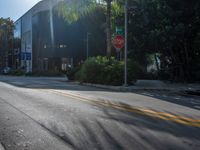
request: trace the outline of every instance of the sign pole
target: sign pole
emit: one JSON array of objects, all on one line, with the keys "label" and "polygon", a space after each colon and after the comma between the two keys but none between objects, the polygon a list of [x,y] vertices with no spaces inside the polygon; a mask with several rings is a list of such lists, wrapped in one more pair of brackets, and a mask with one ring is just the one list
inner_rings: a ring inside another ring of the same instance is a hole
[{"label": "sign pole", "polygon": [[87,31],[87,36],[86,40],[87,44],[86,53],[86,59],[88,59],[89,46],[89,33]]},{"label": "sign pole", "polygon": [[125,45],[124,60],[124,65],[125,63],[124,68],[124,86],[128,86],[127,83],[127,47],[128,45],[127,46],[128,42],[127,44],[128,32],[128,28],[127,30],[128,26],[127,28],[128,22],[128,7],[127,9],[128,5],[128,1],[126,0],[125,1],[125,8],[124,6],[125,14]]},{"label": "sign pole", "polygon": [[86,52],[86,59],[88,59],[89,55],[89,36],[92,34],[88,32],[87,31],[86,43],[87,41]]}]

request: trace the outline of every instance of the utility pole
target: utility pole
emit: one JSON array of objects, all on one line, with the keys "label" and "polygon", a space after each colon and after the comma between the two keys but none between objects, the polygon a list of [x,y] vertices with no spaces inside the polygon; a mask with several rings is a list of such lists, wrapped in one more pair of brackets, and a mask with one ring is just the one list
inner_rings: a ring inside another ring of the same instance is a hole
[{"label": "utility pole", "polygon": [[87,41],[86,48],[86,59],[88,59],[89,55],[89,35],[91,35],[91,33],[87,32],[86,43]]},{"label": "utility pole", "polygon": [[125,4],[124,8],[125,14],[125,45],[124,60],[124,65],[125,63],[124,68],[124,86],[128,86],[127,81],[127,50],[128,46],[127,43],[128,45],[127,39],[128,41],[128,0],[125,0]]}]

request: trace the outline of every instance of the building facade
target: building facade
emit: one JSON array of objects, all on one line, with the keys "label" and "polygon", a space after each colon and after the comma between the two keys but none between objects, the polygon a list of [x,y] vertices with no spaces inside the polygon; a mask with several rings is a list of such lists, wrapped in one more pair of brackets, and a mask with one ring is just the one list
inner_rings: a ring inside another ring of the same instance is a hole
[{"label": "building facade", "polygon": [[[86,59],[86,41],[89,45],[89,56],[105,55],[106,51],[106,41],[105,30],[102,26],[105,22],[105,16],[101,10],[97,8],[96,12],[82,18],[73,23],[67,23],[65,19],[58,14],[57,9],[60,4],[66,3],[69,1],[57,0],[43,0],[38,3],[33,7],[26,13],[15,22],[14,39],[14,65],[16,69],[21,69],[27,72],[54,71],[62,71],[79,63]],[[87,32],[91,32],[91,37],[87,37]]]},{"label": "building facade", "polygon": [[27,72],[42,71],[46,71],[50,70],[53,71],[62,70],[66,70],[67,66],[73,66],[73,57],[68,55],[66,41],[60,41],[56,36],[55,31],[62,30],[55,27],[53,25],[59,23],[54,21],[55,15],[53,15],[53,7],[63,0],[43,0],[38,3],[20,18],[15,22],[14,37],[14,67],[17,69],[21,69]]}]

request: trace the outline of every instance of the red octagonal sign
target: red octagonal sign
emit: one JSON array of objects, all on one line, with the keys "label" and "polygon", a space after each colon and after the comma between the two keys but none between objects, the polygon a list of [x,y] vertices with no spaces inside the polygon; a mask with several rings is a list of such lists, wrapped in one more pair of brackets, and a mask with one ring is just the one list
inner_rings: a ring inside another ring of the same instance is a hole
[{"label": "red octagonal sign", "polygon": [[124,46],[124,37],[120,35],[117,35],[113,38],[112,42],[113,46],[117,49],[118,49],[118,50],[123,48]]}]

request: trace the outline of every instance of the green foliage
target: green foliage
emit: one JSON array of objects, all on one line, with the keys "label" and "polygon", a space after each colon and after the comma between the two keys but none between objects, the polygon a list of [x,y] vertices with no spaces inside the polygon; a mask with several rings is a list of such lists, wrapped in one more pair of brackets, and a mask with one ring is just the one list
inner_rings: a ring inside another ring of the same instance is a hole
[{"label": "green foliage", "polygon": [[69,80],[75,80],[75,76],[78,71],[80,70],[81,66],[77,66],[73,68],[66,68],[68,69],[64,72],[62,73],[66,74]]},{"label": "green foliage", "polygon": [[17,76],[21,76],[25,75],[25,72],[21,70],[13,70],[11,73],[11,75]]},{"label": "green foliage", "polygon": [[12,50],[13,36],[13,32],[14,26],[13,22],[10,18],[4,19],[6,18],[0,18],[0,67],[2,67],[6,66],[5,61],[2,59],[6,56],[7,58],[7,54]]},{"label": "green foliage", "polygon": [[65,1],[59,2],[57,6],[56,6],[54,10],[60,17],[64,18],[65,21],[70,24],[77,21],[83,17],[93,13],[98,6],[96,5],[95,0],[75,0],[71,1]]},{"label": "green foliage", "polygon": [[13,32],[14,26],[14,25],[13,21],[9,18],[4,19],[6,18],[0,18],[0,37],[2,38],[3,35],[5,37],[6,36],[9,38],[7,39],[12,39]]},{"label": "green foliage", "polygon": [[[72,55],[75,59],[76,57],[74,64],[75,64],[79,63],[77,62],[86,58],[86,46],[87,32],[91,33],[90,34],[88,38],[89,48],[89,56],[105,55],[106,53],[106,44],[105,29],[104,24],[106,19],[105,18],[104,10],[105,9],[100,6],[95,6],[95,9],[92,9],[91,12],[86,13],[81,15],[76,19],[69,19],[71,18],[67,15],[71,16],[69,12],[65,9],[70,9],[70,5],[72,5],[71,3],[67,3],[64,1],[55,6],[54,11],[54,21],[56,22],[54,26],[55,27],[57,31],[55,33],[55,39],[58,39],[57,44],[61,44],[58,42],[62,41],[67,43],[67,49],[70,51],[64,51],[70,55]],[[62,11],[67,14],[60,14],[61,12],[59,11]],[[95,4],[89,4],[91,5],[83,4],[89,6]],[[82,11],[83,7],[79,10]],[[65,36],[60,36],[63,35]]]},{"label": "green foliage", "polygon": [[[82,66],[79,72],[77,72],[76,77],[76,79],[82,82],[94,83],[110,85],[121,85],[123,84],[124,70],[124,63],[125,62],[116,60],[114,57],[109,58],[105,57],[98,56],[96,57],[92,57],[86,60],[84,64]],[[128,80],[129,84],[130,84],[136,81],[137,76],[141,70],[140,66],[135,62],[130,60],[128,62]]]},{"label": "green foliage", "polygon": [[[200,70],[199,62],[200,58],[200,44],[199,40],[200,30],[200,1],[198,0],[151,0],[129,0],[129,15],[128,36],[129,58],[132,58],[141,64],[145,68],[148,64],[148,54],[160,53],[161,69],[159,74],[161,79],[162,78],[175,81],[195,81],[199,80],[200,75],[198,70]],[[124,4],[124,0],[115,0],[120,5]],[[123,26],[123,22],[121,22],[121,26]],[[122,11],[121,16],[124,16]],[[121,15],[118,13],[118,17]],[[117,15],[115,18],[117,19]]]},{"label": "green foliage", "polygon": [[[111,2],[114,0],[104,0],[105,2],[106,3],[99,2],[95,0],[74,0],[72,1],[66,1],[60,2],[57,6],[55,10],[56,13],[57,11],[58,16],[60,16],[65,19],[68,24],[70,24],[79,20],[83,17],[90,15],[95,12],[96,9],[100,9],[104,12],[106,12],[106,27],[105,32],[106,30],[106,34],[107,40],[106,38],[107,44],[107,56],[110,56],[111,54]],[[107,6],[106,8],[105,10],[105,6]]]},{"label": "green foliage", "polygon": [[[111,20],[112,30],[114,34],[115,32],[115,27],[118,26],[122,26],[123,28],[124,18],[123,14],[124,10],[123,5],[121,5],[115,1],[112,3],[112,7],[111,14],[112,12]],[[120,23],[122,24],[119,24]]]}]

